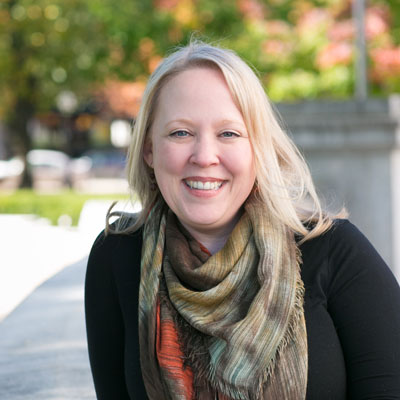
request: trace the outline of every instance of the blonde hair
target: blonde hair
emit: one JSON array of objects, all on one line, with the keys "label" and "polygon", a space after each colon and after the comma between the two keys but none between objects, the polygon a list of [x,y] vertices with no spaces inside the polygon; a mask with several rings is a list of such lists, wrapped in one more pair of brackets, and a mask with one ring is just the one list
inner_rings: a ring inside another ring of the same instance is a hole
[{"label": "blonde hair", "polygon": [[[138,229],[144,222],[151,208],[161,196],[158,189],[154,190],[150,169],[144,161],[143,148],[151,125],[153,121],[159,95],[166,82],[181,72],[195,67],[213,68],[221,71],[226,81],[234,100],[242,113],[248,131],[254,154],[256,173],[256,194],[263,204],[270,209],[277,218],[305,241],[323,233],[331,226],[333,217],[323,210],[315,190],[307,164],[297,148],[281,127],[269,100],[257,76],[245,62],[231,50],[217,47],[197,41],[192,41],[188,46],[180,48],[163,60],[150,77],[143,96],[141,106],[134,125],[132,141],[128,153],[127,173],[131,195],[137,196],[142,205],[142,210],[134,224],[119,225],[118,232],[129,233]],[[117,214],[109,212],[108,217]],[[108,222],[106,227],[110,229]]]}]

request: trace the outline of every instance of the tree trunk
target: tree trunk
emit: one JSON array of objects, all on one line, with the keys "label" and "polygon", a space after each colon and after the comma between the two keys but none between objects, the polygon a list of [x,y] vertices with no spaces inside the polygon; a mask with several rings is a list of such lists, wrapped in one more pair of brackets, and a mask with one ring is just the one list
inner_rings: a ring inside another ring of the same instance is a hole
[{"label": "tree trunk", "polygon": [[28,123],[33,117],[35,113],[35,107],[28,99],[18,98],[13,112],[8,121],[9,132],[12,136],[11,139],[11,143],[13,143],[14,151],[24,162],[25,167],[24,168],[20,185],[21,188],[31,188],[33,183],[32,181],[32,177],[27,160],[27,153],[32,147],[32,141],[27,129]]},{"label": "tree trunk", "polygon": [[[13,148],[13,152],[23,160],[25,165],[20,185],[20,187],[31,188],[33,183],[32,178],[27,161],[27,152],[31,150],[32,144],[31,138],[27,129],[29,121],[34,117],[36,110],[35,100],[36,96],[36,89],[37,83],[35,77],[28,73],[26,74],[17,74],[14,78],[13,84],[15,88],[14,94],[15,98],[14,106],[11,112],[6,118],[6,123],[9,129],[10,141]],[[26,55],[29,50],[26,45],[25,40],[22,34],[19,30],[15,30],[11,33],[12,45],[12,51],[13,63],[16,68],[22,68],[26,61]],[[16,4],[16,0],[9,0],[6,4],[11,12],[12,7]]]}]

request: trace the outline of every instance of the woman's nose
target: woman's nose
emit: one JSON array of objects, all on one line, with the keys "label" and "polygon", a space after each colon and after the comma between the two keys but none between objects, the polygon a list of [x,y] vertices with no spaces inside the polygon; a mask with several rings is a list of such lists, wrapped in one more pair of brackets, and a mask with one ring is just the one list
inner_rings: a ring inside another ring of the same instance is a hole
[{"label": "woman's nose", "polygon": [[193,146],[192,154],[190,158],[190,162],[204,168],[209,166],[218,164],[219,162],[218,147],[214,137],[199,137],[195,142]]}]

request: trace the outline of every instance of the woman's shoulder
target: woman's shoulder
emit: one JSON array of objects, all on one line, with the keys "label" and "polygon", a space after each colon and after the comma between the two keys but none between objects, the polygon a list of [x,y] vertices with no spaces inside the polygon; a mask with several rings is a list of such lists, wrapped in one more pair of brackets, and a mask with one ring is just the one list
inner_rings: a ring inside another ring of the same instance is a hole
[{"label": "woman's shoulder", "polygon": [[111,246],[120,245],[120,243],[126,243],[126,244],[141,240],[142,227],[135,228],[135,224],[138,218],[138,214],[125,213],[120,215],[118,219],[109,224],[99,233],[94,242],[92,248],[94,249]]},{"label": "woman's shoulder", "polygon": [[344,251],[345,249],[362,250],[373,247],[372,245],[360,230],[351,222],[347,219],[334,219],[330,227],[324,232],[318,236],[305,242],[299,246],[302,252],[325,251],[329,253],[337,251]]},{"label": "woman's shoulder", "polygon": [[130,281],[136,282],[139,278],[141,254],[142,242],[142,229],[141,228],[132,232],[124,233],[116,231],[109,231],[103,230],[97,237],[92,246],[87,264],[86,281],[105,281],[111,279],[116,283],[118,287]]},{"label": "woman's shoulder", "polygon": [[331,266],[339,266],[351,262],[357,262],[357,265],[361,267],[378,266],[379,269],[384,265],[386,266],[385,262],[372,244],[364,234],[351,222],[347,219],[338,219],[333,221],[332,227],[326,232],[326,236],[329,258]]},{"label": "woman's shoulder", "polygon": [[361,231],[352,223],[346,219],[338,219],[333,221],[332,225],[326,232],[315,238],[304,243],[300,247],[303,261],[302,270],[302,275],[305,281],[312,282],[318,279],[327,294],[338,293],[351,282],[354,286],[358,284],[368,286],[378,281],[384,285],[385,284],[397,286],[397,283],[390,269],[374,247]]},{"label": "woman's shoulder", "polygon": [[140,259],[140,256],[142,244],[142,229],[140,226],[137,230],[132,229],[138,217],[135,214],[126,215],[122,216],[99,233],[92,246],[89,258],[89,261],[93,259],[114,264],[116,261],[132,259],[132,257]]}]

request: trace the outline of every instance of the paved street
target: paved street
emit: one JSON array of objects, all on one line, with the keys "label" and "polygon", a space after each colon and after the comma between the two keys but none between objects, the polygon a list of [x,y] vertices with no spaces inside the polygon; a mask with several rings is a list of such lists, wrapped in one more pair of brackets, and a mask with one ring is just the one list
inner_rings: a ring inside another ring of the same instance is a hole
[{"label": "paved street", "polygon": [[[33,216],[25,215],[0,215],[0,321],[5,317],[28,295],[39,285],[65,267],[87,256],[96,233],[83,231],[76,228],[63,228],[50,225],[44,221]],[[101,230],[97,228],[97,233]]]},{"label": "paved street", "polygon": [[[91,200],[86,203],[81,213],[78,226],[70,228],[66,227],[51,226],[48,221],[36,217],[32,215],[14,215],[0,214],[0,321],[12,311],[26,296],[47,279],[67,266],[87,256],[94,240],[105,224],[105,215],[112,201],[105,201]],[[118,209],[128,212],[138,211],[138,206],[132,207],[124,203],[118,203]]]},{"label": "paved street", "polygon": [[[0,400],[50,400],[95,399],[87,352],[83,299],[84,295],[84,281],[87,259],[92,243],[99,232],[103,229],[107,210],[112,201],[88,201],[82,210],[78,226],[74,228],[51,226],[46,222],[34,216],[24,215],[0,215]],[[118,204],[117,209],[132,213],[140,208],[136,205]]]},{"label": "paved street", "polygon": [[86,263],[86,258],[64,269],[41,285],[8,316],[0,323],[0,399],[7,400],[37,399],[42,400],[96,399],[90,373],[86,343],[83,304],[83,288]]},{"label": "paved street", "polygon": [[[84,279],[88,254],[95,238],[104,226],[105,216],[110,202],[89,201],[82,211],[78,227],[73,228],[52,226],[37,217],[24,215],[0,215],[0,400],[48,400],[95,399],[87,352],[83,302],[84,290]],[[127,210],[126,206],[119,209]]]}]

